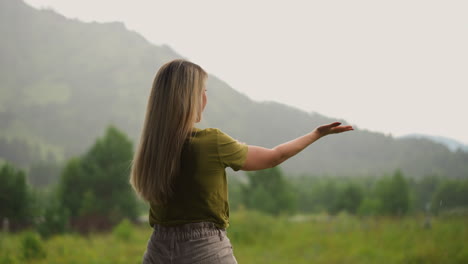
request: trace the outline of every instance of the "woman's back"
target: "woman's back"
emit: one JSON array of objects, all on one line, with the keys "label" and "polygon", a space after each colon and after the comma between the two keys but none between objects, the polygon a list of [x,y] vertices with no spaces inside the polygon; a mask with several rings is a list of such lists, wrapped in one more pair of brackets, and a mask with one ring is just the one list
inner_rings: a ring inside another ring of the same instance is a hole
[{"label": "woman's back", "polygon": [[227,183],[225,168],[230,167],[234,170],[239,170],[242,166],[247,156],[248,146],[237,141],[225,133],[215,128],[210,128],[204,129],[194,128],[191,137],[191,141],[186,141],[183,148],[181,156],[181,170],[179,175],[174,179],[173,186],[174,195],[167,204],[161,205],[151,203],[149,219],[151,227],[155,223],[168,226],[189,223],[206,221],[215,223],[218,228],[225,228],[229,226],[229,211]]}]

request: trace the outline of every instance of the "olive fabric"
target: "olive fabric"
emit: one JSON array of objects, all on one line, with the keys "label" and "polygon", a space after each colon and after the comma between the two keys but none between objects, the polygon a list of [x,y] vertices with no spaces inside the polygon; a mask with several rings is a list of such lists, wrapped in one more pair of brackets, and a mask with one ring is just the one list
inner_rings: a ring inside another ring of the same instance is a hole
[{"label": "olive fabric", "polygon": [[183,148],[181,158],[181,172],[174,182],[174,195],[168,203],[163,205],[150,203],[149,221],[151,228],[156,223],[162,225],[170,226],[188,223],[203,222],[212,222],[219,228],[227,228],[229,225],[229,215],[228,192],[227,182],[225,168],[230,166],[233,170],[238,171],[242,167],[246,159],[248,148],[247,144],[239,142],[227,134],[216,128],[208,128],[204,129],[194,128],[191,135],[192,141],[187,140]]}]

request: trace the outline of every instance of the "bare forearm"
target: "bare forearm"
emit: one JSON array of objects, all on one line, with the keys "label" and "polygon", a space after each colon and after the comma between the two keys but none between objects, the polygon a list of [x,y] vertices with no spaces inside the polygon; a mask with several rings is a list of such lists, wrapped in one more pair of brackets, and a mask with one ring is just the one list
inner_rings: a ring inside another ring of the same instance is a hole
[{"label": "bare forearm", "polygon": [[330,134],[335,134],[353,130],[352,126],[340,126],[341,122],[335,122],[325,125],[319,126],[311,132],[288,142],[281,144],[271,149],[258,146],[249,145],[248,148],[247,157],[245,162],[241,169],[246,171],[266,169],[267,168],[271,168],[280,164],[291,157],[297,154],[305,148],[320,138]]},{"label": "bare forearm", "polygon": [[273,148],[273,150],[277,151],[279,156],[279,160],[278,160],[276,165],[280,164],[286,160],[302,151],[305,148],[314,142],[322,137],[322,136],[317,130],[313,130],[313,131],[307,134],[285,143],[279,145]]}]

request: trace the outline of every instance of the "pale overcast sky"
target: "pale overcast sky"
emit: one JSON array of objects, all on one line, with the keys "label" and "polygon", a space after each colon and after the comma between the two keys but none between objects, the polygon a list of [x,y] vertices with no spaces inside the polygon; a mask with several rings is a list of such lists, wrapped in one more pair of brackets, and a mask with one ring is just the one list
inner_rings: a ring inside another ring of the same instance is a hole
[{"label": "pale overcast sky", "polygon": [[468,144],[468,99],[468,1],[413,1],[409,0],[387,1],[351,1],[347,0],[327,1],[275,1],[239,0],[233,1],[211,0],[183,1],[127,0],[26,0],[31,6],[51,8],[67,17],[100,22],[121,21],[130,29],[138,32],[155,45],[167,44],[181,55],[205,68],[208,72],[222,79],[235,89],[255,100],[272,100],[294,106],[309,112],[313,111],[332,117],[341,118],[358,127],[397,136],[409,133],[420,133],[451,137]]}]

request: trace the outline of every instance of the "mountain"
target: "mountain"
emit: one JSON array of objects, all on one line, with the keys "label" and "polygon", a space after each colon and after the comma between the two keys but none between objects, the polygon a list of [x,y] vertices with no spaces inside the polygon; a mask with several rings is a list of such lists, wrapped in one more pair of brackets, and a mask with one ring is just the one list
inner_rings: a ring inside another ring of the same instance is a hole
[{"label": "mountain", "polygon": [[[166,45],[158,46],[150,43],[138,33],[128,30],[123,23],[84,23],[74,19],[69,19],[50,10],[37,10],[18,0],[1,0],[0,5],[0,89],[0,157],[26,167],[38,159],[49,160],[64,160],[83,153],[104,131],[106,126],[113,124],[128,134],[136,143],[139,138],[152,81],[159,67],[167,61],[182,57]],[[341,135],[325,137],[281,165],[288,174],[375,175],[390,173],[399,168],[409,176],[418,177],[428,174],[436,174],[459,178],[468,176],[468,153],[452,153],[447,147],[430,141],[411,138],[397,139],[389,135],[358,129]],[[293,107],[274,102],[255,102],[215,76],[210,75],[207,83],[208,102],[201,127],[218,127],[240,141],[259,146],[272,147],[307,133],[319,125],[336,121],[317,113],[308,113]]]},{"label": "mountain", "polygon": [[422,139],[422,138],[430,140],[434,142],[442,144],[449,148],[452,151],[459,151],[457,150],[468,152],[468,145],[456,140],[452,138],[430,135],[414,133],[412,134],[405,135],[398,137],[401,138],[413,138]]}]

